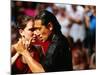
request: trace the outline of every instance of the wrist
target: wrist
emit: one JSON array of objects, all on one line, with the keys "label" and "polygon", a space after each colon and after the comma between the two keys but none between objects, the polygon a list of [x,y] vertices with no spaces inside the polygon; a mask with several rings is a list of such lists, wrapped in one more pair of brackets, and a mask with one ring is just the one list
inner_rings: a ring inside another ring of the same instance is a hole
[{"label": "wrist", "polygon": [[24,50],[24,51],[20,53],[24,56],[30,55],[29,54],[28,50]]}]

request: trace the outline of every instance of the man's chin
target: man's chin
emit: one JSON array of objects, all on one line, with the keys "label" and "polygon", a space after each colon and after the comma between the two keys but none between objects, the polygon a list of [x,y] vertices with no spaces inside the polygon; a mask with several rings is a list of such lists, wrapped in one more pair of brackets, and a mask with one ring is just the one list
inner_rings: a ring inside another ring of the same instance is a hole
[{"label": "man's chin", "polygon": [[44,40],[42,39],[39,41],[44,42]]},{"label": "man's chin", "polygon": [[44,39],[40,39],[41,42],[45,42],[45,40]]}]

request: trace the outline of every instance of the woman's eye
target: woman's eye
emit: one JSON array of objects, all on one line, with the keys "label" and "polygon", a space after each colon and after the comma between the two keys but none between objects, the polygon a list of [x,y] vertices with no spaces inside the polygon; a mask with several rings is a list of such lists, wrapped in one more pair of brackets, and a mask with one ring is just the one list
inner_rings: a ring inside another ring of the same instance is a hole
[{"label": "woman's eye", "polygon": [[41,30],[41,28],[38,28],[38,30]]},{"label": "woman's eye", "polygon": [[32,28],[28,30],[33,31],[36,29]]}]

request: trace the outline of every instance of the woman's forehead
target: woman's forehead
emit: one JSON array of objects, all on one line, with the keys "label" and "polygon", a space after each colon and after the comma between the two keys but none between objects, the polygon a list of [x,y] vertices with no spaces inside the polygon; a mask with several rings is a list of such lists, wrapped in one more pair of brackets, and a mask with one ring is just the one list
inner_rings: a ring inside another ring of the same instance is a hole
[{"label": "woman's forehead", "polygon": [[26,27],[28,28],[32,28],[34,25],[33,21],[29,20],[31,21],[28,21]]}]

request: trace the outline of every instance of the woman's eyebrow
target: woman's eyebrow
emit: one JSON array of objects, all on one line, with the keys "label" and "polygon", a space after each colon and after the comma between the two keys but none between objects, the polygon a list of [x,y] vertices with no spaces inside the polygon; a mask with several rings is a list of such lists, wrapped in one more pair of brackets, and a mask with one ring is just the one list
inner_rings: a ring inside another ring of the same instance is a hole
[{"label": "woman's eyebrow", "polygon": [[28,30],[30,30],[34,31],[35,29],[36,28],[31,28]]}]

